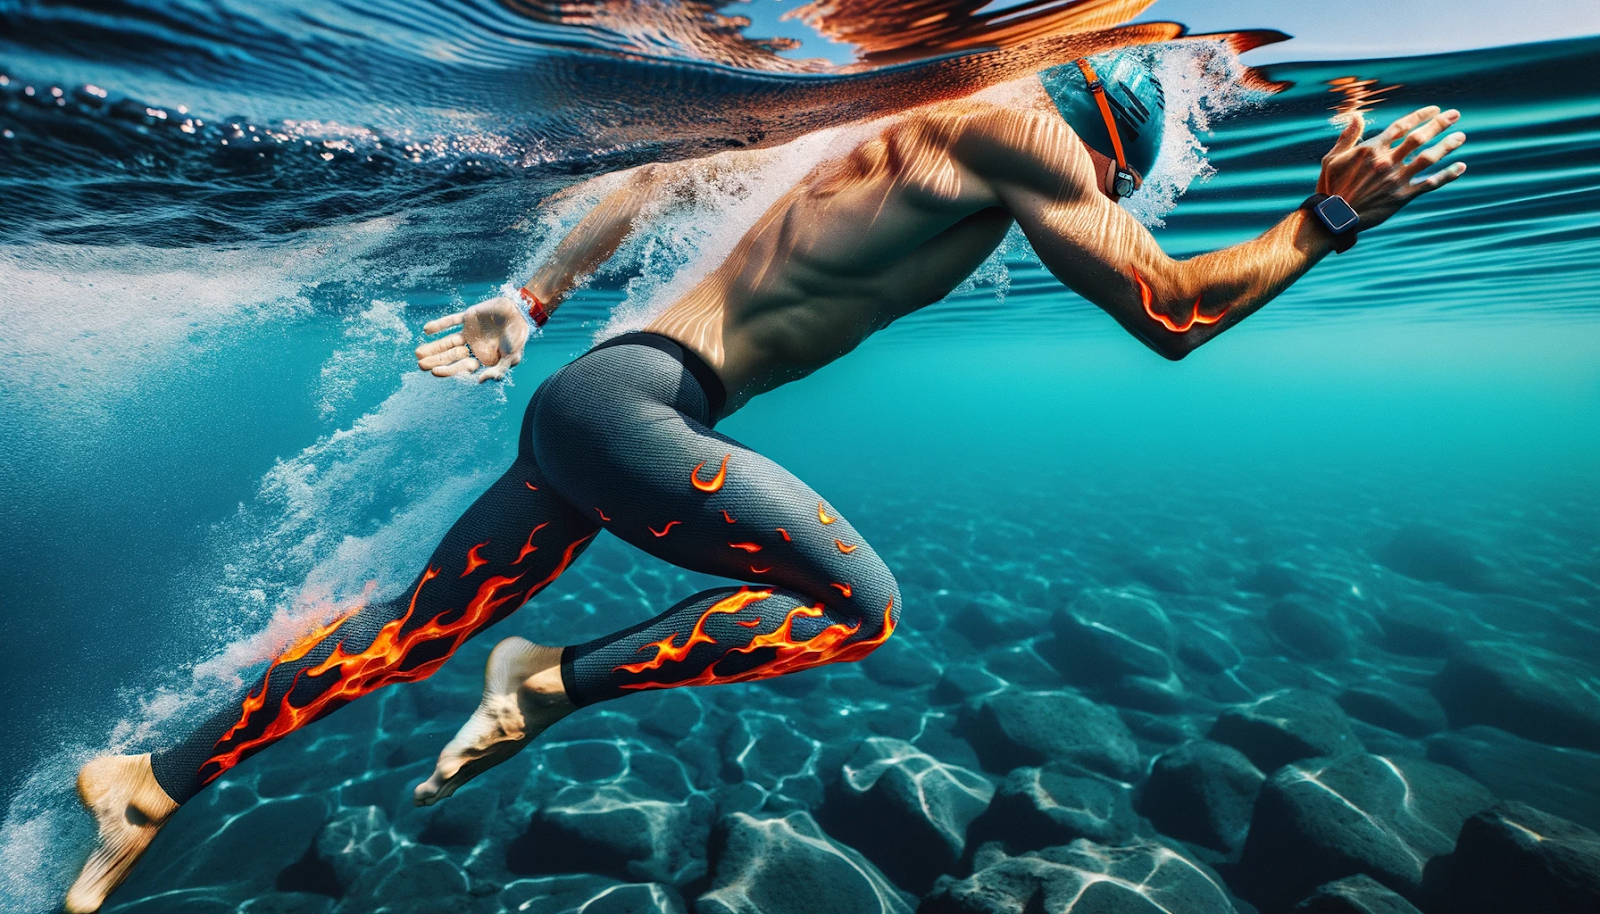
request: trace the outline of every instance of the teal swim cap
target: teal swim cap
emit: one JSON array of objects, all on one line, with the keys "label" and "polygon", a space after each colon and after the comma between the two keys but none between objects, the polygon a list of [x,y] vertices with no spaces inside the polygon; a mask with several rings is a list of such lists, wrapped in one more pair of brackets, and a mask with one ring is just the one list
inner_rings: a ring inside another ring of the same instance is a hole
[{"label": "teal swim cap", "polygon": [[[1131,181],[1118,180],[1118,196],[1126,196],[1143,183],[1155,163],[1160,150],[1164,121],[1164,94],[1159,81],[1147,65],[1131,54],[1113,53],[1093,57],[1041,71],[1038,77],[1064,119],[1087,145],[1114,161],[1122,160],[1133,173]],[[1085,68],[1097,77],[1116,132],[1114,139],[1100,101],[1091,87]],[[1120,142],[1122,156],[1118,157],[1116,140]]]}]

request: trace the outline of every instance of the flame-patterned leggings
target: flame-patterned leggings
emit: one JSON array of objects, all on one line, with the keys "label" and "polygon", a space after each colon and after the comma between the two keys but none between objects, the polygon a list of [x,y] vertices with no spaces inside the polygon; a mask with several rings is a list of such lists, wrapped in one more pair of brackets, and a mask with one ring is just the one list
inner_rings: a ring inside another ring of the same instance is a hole
[{"label": "flame-patterned leggings", "polygon": [[718,381],[695,355],[662,336],[633,333],[598,347],[546,379],[527,407],[516,461],[454,524],[411,587],[392,599],[361,606],[308,633],[282,651],[255,684],[211,715],[184,740],[152,757],[156,779],[172,798],[182,803],[225,771],[287,734],[384,685],[426,678],[469,638],[511,613],[559,576],[602,529],[659,558],[688,569],[748,582],[698,593],[647,622],[562,651],[562,678],[569,697],[580,706],[646,689],[754,680],[864,656],[893,634],[900,596],[892,573],[849,523],[804,483],[770,460],[711,429],[722,394]]}]

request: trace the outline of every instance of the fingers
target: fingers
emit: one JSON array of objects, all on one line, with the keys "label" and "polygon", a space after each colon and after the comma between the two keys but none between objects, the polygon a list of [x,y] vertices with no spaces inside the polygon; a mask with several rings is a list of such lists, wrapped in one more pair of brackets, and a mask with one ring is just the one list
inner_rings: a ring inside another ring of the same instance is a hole
[{"label": "fingers", "polygon": [[463,323],[465,315],[464,311],[438,318],[425,324],[423,328],[426,334],[436,333],[459,326]]},{"label": "fingers", "polygon": [[453,363],[432,368],[431,373],[438,377],[448,377],[471,372],[477,370],[480,366],[476,359],[468,357]]},{"label": "fingers", "polygon": [[418,365],[421,370],[430,371],[442,366],[448,365],[462,360],[471,358],[472,353],[469,347],[465,345],[458,345],[449,349],[424,358],[419,358]]},{"label": "fingers", "polygon": [[1441,109],[1435,105],[1430,105],[1415,111],[1391,123],[1375,140],[1376,144],[1381,147],[1388,147],[1401,137],[1405,135],[1424,121],[1437,115]]},{"label": "fingers", "polygon": [[1466,140],[1466,135],[1460,131],[1447,136],[1433,146],[1421,152],[1403,166],[1402,174],[1407,180],[1412,178],[1436,164],[1445,156],[1462,146]]},{"label": "fingers", "polygon": [[1358,144],[1365,129],[1365,123],[1360,113],[1352,113],[1349,122],[1339,136],[1330,154],[1338,154],[1346,151]]},{"label": "fingers", "polygon": [[464,334],[456,333],[446,337],[425,343],[416,348],[415,353],[419,361],[464,344]]},{"label": "fingers", "polygon": [[1444,186],[1458,179],[1465,171],[1467,167],[1465,162],[1456,162],[1450,166],[1419,182],[1415,182],[1412,186],[1414,195],[1428,192]]},{"label": "fingers", "polygon": [[506,361],[486,368],[476,376],[476,380],[481,383],[491,380],[498,380],[504,378],[510,366]]},{"label": "fingers", "polygon": [[1396,149],[1396,154],[1403,159],[1420,149],[1459,119],[1459,112],[1453,109],[1441,113],[1429,119],[1408,134]]}]

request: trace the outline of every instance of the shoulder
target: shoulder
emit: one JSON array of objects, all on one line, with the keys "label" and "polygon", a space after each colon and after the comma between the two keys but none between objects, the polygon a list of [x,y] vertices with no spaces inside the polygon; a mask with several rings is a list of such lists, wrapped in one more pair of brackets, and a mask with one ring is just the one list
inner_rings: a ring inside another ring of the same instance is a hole
[{"label": "shoulder", "polygon": [[1066,190],[1080,184],[1093,189],[1093,166],[1089,156],[1069,126],[1052,110],[970,101],[959,106],[938,106],[912,117],[907,125],[936,139],[962,167],[981,179],[1030,187]]}]

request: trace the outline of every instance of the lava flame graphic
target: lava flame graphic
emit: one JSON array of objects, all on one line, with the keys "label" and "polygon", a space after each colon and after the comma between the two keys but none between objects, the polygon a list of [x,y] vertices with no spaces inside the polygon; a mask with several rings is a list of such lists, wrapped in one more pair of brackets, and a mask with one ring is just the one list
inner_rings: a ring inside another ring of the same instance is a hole
[{"label": "lava flame graphic", "polygon": [[691,471],[691,482],[695,488],[703,492],[712,493],[719,491],[722,487],[726,479],[728,463],[732,454],[726,454],[722,459],[719,470],[711,480],[702,483],[698,475],[701,468],[705,465],[704,461],[694,467]]},{"label": "lava flame graphic", "polygon": [[[798,618],[821,618],[824,613],[823,605],[799,606],[787,613],[782,623],[773,632],[754,635],[747,644],[730,648],[695,676],[672,682],[648,681],[623,684],[618,687],[629,690],[741,682],[773,677],[833,662],[852,662],[862,659],[893,636],[895,625],[892,599],[884,612],[881,631],[873,638],[851,641],[861,624],[833,623],[807,640],[797,640],[792,629]],[[694,644],[717,644],[704,630],[711,615],[738,611],[748,604],[769,598],[773,591],[742,589],[708,608],[697,621],[689,638],[681,648],[671,646],[676,634],[652,645],[658,648],[658,655],[650,661],[614,668],[620,671],[635,672],[659,668],[669,662],[682,662]],[[715,672],[716,663],[734,654],[749,654],[765,648],[775,649],[775,655],[769,660],[753,668],[725,675]],[[756,627],[749,623],[735,620],[741,626]]]},{"label": "lava flame graphic", "polygon": [[[497,619],[497,613],[509,604],[514,609],[557,578],[570,565],[580,548],[597,534],[591,534],[569,544],[555,570],[525,591],[515,587],[527,573],[513,577],[494,575],[483,581],[464,611],[458,614],[446,609],[407,632],[424,587],[441,573],[437,567],[430,566],[417,584],[405,615],[383,625],[368,647],[352,652],[341,639],[326,660],[309,669],[298,670],[257,736],[233,740],[256,726],[259,714],[265,707],[274,672],[282,665],[302,659],[363,607],[357,607],[330,623],[308,633],[272,661],[257,692],[246,696],[240,719],[216,742],[217,753],[200,766],[201,784],[208,784],[258,749],[384,685],[423,679],[435,672],[470,636]],[[331,675],[328,686],[303,705],[291,704],[290,699],[303,676],[314,679]],[[437,656],[410,666],[407,662],[413,651],[425,642],[446,641],[445,650]]]},{"label": "lava flame graphic", "polygon": [[1216,324],[1227,312],[1227,307],[1214,316],[1203,315],[1200,311],[1201,296],[1195,299],[1191,316],[1187,322],[1179,325],[1166,316],[1158,313],[1152,307],[1153,291],[1135,268],[1131,270],[1138,286],[1143,307],[1147,315],[1159,322],[1170,331],[1178,333],[1185,332],[1198,324],[1203,325]]}]

